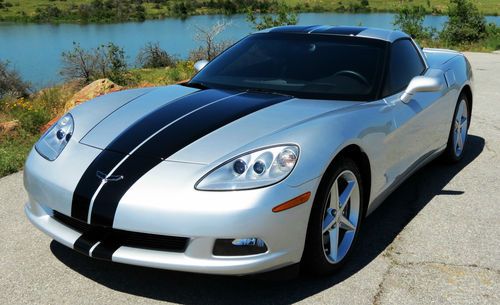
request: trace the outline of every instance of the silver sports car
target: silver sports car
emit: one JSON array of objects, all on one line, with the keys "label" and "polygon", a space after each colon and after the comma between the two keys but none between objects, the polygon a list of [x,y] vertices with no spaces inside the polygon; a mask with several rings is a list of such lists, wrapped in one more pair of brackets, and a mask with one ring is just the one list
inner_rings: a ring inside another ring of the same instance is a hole
[{"label": "silver sports car", "polygon": [[97,98],[73,109],[48,130],[35,145],[26,162],[23,180],[30,197],[24,211],[35,226],[59,242],[87,256],[122,263],[189,272],[236,275],[259,273],[299,265],[316,274],[329,273],[344,265],[353,252],[364,220],[396,187],[420,167],[437,157],[454,162],[463,157],[473,102],[471,66],[463,55],[450,50],[422,49],[405,33],[364,27],[289,26],[275,28],[249,35],[210,62],[203,61],[195,64],[199,72],[187,83],[172,86],[122,91]]}]

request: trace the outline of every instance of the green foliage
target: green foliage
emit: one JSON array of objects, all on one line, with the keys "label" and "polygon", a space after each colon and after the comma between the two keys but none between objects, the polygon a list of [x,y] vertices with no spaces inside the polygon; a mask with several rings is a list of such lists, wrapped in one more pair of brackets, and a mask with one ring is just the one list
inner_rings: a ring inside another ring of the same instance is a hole
[{"label": "green foliage", "polygon": [[428,28],[424,27],[423,23],[426,15],[426,9],[422,6],[404,6],[395,16],[393,24],[404,32],[410,35],[416,39],[427,39],[431,37],[432,30]]},{"label": "green foliage", "polygon": [[370,4],[368,0],[360,0],[353,2],[354,1],[347,2],[347,4],[342,3],[342,1],[339,1],[339,5],[336,10],[338,12],[349,12],[354,13],[369,12],[371,11]]},{"label": "green foliage", "polygon": [[486,29],[486,21],[483,15],[479,11],[476,5],[472,2],[468,0],[450,0],[451,3],[448,9],[448,17],[449,19],[445,25],[443,30],[441,33],[441,37],[443,40],[451,45],[468,44],[473,43],[485,38],[487,34]]},{"label": "green foliage", "polygon": [[20,123],[23,129],[24,130],[30,133],[37,133],[40,127],[46,123],[52,118],[46,110],[41,108],[37,108],[29,111],[22,109],[14,109],[11,113]]},{"label": "green foliage", "polygon": [[79,78],[87,82],[103,78],[108,78],[116,83],[123,84],[127,82],[126,76],[127,68],[125,53],[122,48],[110,42],[106,45],[102,45],[88,51],[83,49],[79,44],[74,42],[74,46],[73,50],[62,53],[62,58],[63,66],[60,72],[66,79],[72,79]]},{"label": "green foliage", "polygon": [[148,42],[139,52],[136,61],[143,68],[157,68],[173,66],[177,62],[176,58],[170,55],[164,50],[160,47],[159,43],[154,43]]},{"label": "green foliage", "polygon": [[21,130],[7,135],[0,135],[0,177],[19,171],[22,167],[25,161],[27,155],[40,135],[34,135],[25,131]]},{"label": "green foliage", "polygon": [[245,0],[241,1],[221,0],[197,1],[188,0],[190,1],[175,1],[171,6],[171,13],[175,16],[185,17],[191,15],[197,14],[201,11],[209,11],[213,13],[217,13],[229,15],[244,13],[249,10],[263,12],[269,12],[274,7],[279,5],[279,2],[275,0],[268,1],[256,0]]},{"label": "green foliage", "polygon": [[165,85],[187,80],[193,76],[195,72],[192,61],[178,61],[175,65],[168,67],[164,68],[148,69],[135,69],[130,71],[131,79],[133,79],[137,82],[130,85],[134,86],[144,84],[151,85]]},{"label": "green foliage", "polygon": [[27,96],[30,90],[30,85],[22,80],[19,74],[15,69],[11,68],[8,61],[4,61],[0,60],[0,98],[8,95],[9,96],[16,97]]},{"label": "green foliage", "polygon": [[251,23],[253,28],[256,30],[261,30],[278,26],[292,25],[296,25],[298,22],[298,17],[296,13],[291,10],[288,6],[283,4],[278,4],[275,8],[271,13],[267,14],[262,14],[259,16],[256,15],[254,11],[250,10],[247,13],[247,21]]}]

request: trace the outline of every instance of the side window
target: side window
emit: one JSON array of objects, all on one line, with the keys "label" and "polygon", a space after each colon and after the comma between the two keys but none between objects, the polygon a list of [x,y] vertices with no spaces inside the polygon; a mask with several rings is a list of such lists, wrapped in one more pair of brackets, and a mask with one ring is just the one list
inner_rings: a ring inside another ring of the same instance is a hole
[{"label": "side window", "polygon": [[399,40],[393,43],[391,47],[389,67],[384,92],[384,96],[392,95],[405,89],[413,77],[420,75],[424,71],[425,66],[413,43],[409,40],[405,39],[403,40]]}]

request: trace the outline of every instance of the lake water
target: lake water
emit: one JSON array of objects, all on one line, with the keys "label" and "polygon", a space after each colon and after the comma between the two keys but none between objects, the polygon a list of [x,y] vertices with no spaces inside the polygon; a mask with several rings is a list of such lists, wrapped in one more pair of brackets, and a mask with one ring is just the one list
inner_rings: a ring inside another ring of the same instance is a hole
[{"label": "lake water", "polygon": [[[30,81],[36,89],[62,81],[58,73],[61,67],[61,53],[66,50],[72,50],[72,42],[79,42],[83,48],[92,48],[108,42],[112,42],[124,48],[132,66],[139,49],[149,42],[159,42],[162,47],[170,53],[183,57],[187,56],[190,50],[196,48],[198,44],[193,38],[195,26],[208,28],[222,18],[232,20],[231,26],[221,35],[221,39],[238,40],[253,31],[246,21],[244,15],[227,16],[211,15],[195,16],[185,19],[169,18],[161,20],[150,20],[140,23],[132,22],[116,24],[89,24],[85,25],[71,24],[50,25],[46,24],[0,24],[0,59],[10,61],[15,68],[20,72],[23,78]],[[342,25],[359,25],[392,29],[394,15],[389,13],[352,14],[330,13],[304,13],[299,15],[299,24],[304,25],[319,24]],[[425,25],[440,29],[446,20],[445,16],[428,16],[425,20]],[[500,25],[500,17],[489,16],[487,20]]]}]

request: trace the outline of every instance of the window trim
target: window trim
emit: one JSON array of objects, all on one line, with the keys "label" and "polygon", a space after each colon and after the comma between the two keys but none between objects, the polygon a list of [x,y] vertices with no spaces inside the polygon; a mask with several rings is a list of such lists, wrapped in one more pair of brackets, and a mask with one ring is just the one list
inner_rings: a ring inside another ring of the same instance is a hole
[{"label": "window trim", "polygon": [[422,65],[423,65],[423,69],[421,73],[416,76],[421,76],[425,74],[429,69],[429,67],[422,53],[418,48],[413,40],[409,37],[403,37],[397,39],[392,42],[387,52],[388,56],[386,60],[385,74],[383,78],[383,85],[381,90],[380,98],[382,99],[397,94],[401,92],[407,88],[408,84],[404,87],[396,90],[392,90],[386,93],[385,92],[385,88],[386,88],[389,77],[391,60],[392,56],[392,47],[396,42],[404,40],[408,40],[415,50]]}]

